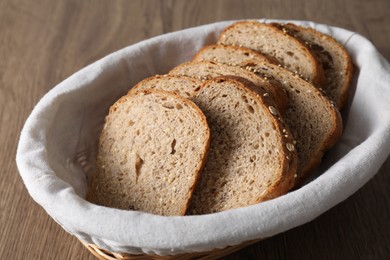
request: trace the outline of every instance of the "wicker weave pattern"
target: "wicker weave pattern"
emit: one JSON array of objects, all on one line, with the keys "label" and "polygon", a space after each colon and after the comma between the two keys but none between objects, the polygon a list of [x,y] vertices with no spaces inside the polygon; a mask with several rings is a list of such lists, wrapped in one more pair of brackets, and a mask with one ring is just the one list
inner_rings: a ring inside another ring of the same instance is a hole
[{"label": "wicker weave pattern", "polygon": [[140,255],[134,255],[117,253],[113,253],[107,250],[99,248],[99,247],[93,244],[89,244],[82,242],[83,245],[94,255],[99,259],[104,260],[144,260],[142,259],[165,260],[171,259],[178,260],[185,260],[196,259],[205,260],[216,259],[230,254],[246,247],[250,245],[260,241],[261,240],[251,240],[235,246],[231,246],[221,249],[215,249],[211,251],[205,252],[200,252],[183,254],[172,256],[147,255],[146,254]]}]

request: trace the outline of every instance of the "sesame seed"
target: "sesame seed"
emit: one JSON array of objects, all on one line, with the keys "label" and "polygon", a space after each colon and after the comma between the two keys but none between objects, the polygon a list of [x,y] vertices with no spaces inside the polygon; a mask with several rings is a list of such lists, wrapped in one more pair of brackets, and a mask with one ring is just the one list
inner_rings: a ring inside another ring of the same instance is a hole
[{"label": "sesame seed", "polygon": [[295,150],[294,145],[290,143],[286,143],[286,148],[291,152]]},{"label": "sesame seed", "polygon": [[273,106],[269,106],[268,108],[271,113],[271,114],[275,115],[275,116],[279,114],[277,109]]}]

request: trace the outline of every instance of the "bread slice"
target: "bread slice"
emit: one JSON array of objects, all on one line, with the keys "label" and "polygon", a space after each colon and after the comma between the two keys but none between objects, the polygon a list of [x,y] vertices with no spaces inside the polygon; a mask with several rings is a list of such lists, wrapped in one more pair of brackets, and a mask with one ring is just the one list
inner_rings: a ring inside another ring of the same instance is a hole
[{"label": "bread slice", "polygon": [[147,90],[129,94],[121,98],[111,107],[106,119],[99,141],[97,164],[98,170],[91,180],[87,200],[100,205],[122,209],[133,209],[161,215],[184,215],[193,191],[205,162],[209,145],[210,132],[204,115],[198,107],[191,101],[169,92],[156,90]]},{"label": "bread slice", "polygon": [[286,33],[298,39],[306,45],[317,59],[322,67],[324,72],[324,81],[322,87],[328,97],[337,104],[340,109],[344,107],[348,96],[348,91],[352,80],[353,72],[353,67],[351,59],[345,48],[332,37],[326,34],[320,32],[314,29],[300,26],[290,23],[285,24],[273,24]]},{"label": "bread slice", "polygon": [[203,81],[185,76],[173,75],[157,75],[150,77],[143,80],[134,86],[129,92],[131,92],[149,89],[158,89],[167,91],[175,93],[183,97],[187,98],[191,98],[199,89],[203,82]]},{"label": "bread slice", "polygon": [[172,69],[169,73],[171,75],[180,75],[195,78],[202,80],[206,80],[214,77],[223,76],[238,76],[246,79],[254,83],[258,87],[263,89],[273,98],[280,113],[282,114],[285,109],[288,102],[286,92],[275,82],[271,82],[259,76],[252,72],[235,66],[231,66],[224,64],[218,63],[211,61],[189,61],[181,64]]},{"label": "bread slice", "polygon": [[275,110],[275,106],[271,98],[252,83],[241,78],[233,77],[219,77],[207,80],[192,100],[199,106],[206,116],[210,127],[211,139],[209,156],[192,198],[188,212],[190,214],[207,214],[250,205],[279,196],[285,193],[293,186],[296,167],[296,154],[291,135]]},{"label": "bread slice", "polygon": [[315,85],[321,86],[323,79],[323,72],[317,61],[306,46],[299,41],[271,25],[254,21],[240,21],[229,26],[219,35],[218,44],[227,45],[234,45],[249,48],[268,56],[276,58],[280,64],[284,66],[288,69],[298,74]]},{"label": "bread slice", "polygon": [[[283,88],[287,91],[289,98],[289,102],[287,106],[286,112],[283,117],[295,137],[298,155],[297,185],[301,184],[310,174],[314,168],[318,166],[325,150],[329,149],[340,137],[342,130],[342,124],[339,112],[327,98],[317,89],[313,85],[298,77],[291,72],[279,66],[272,64],[261,59],[257,59],[254,54],[250,59],[245,53],[251,52],[247,48],[241,47],[235,47],[219,45],[214,47],[204,48],[195,56],[195,59],[200,58],[204,60],[211,59],[223,63],[229,62],[231,64],[245,68],[270,79],[278,81]],[[230,56],[233,51],[235,52],[234,59]]]},{"label": "bread slice", "polygon": [[321,91],[311,84],[290,71],[275,65],[267,63],[260,64],[248,61],[246,68],[279,81],[288,93],[289,103],[283,118],[290,129],[296,141],[296,146],[298,153],[298,165],[296,186],[300,186],[320,163],[325,151],[332,147],[341,137],[343,127],[341,115],[337,107]]}]

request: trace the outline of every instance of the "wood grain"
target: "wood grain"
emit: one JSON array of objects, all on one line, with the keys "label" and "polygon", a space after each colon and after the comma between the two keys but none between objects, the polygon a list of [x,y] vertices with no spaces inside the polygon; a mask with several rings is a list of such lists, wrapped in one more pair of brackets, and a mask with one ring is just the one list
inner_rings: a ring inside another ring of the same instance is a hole
[{"label": "wood grain", "polygon": [[[386,58],[390,61],[390,2],[386,0],[365,1],[361,0],[324,1],[316,0],[260,0],[223,0],[211,1],[135,0],[131,1],[119,0],[61,0],[57,1],[47,0],[0,0],[0,163],[2,170],[0,182],[0,259],[95,259],[74,237],[68,234],[47,215],[44,210],[31,199],[18,174],[14,159],[20,131],[24,122],[34,106],[47,91],[76,71],[114,51],[139,41],[164,33],[222,20],[254,18],[270,18],[310,20],[353,30],[369,38]],[[389,259],[390,255],[390,202],[389,183],[390,162],[388,158],[377,175],[357,193],[311,222],[246,248],[225,259]]]}]

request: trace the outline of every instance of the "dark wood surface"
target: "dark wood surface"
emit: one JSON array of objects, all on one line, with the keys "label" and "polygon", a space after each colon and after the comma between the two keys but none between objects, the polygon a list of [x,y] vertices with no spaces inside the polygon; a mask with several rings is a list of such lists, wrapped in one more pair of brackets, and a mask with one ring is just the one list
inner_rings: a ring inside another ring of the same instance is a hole
[{"label": "dark wood surface", "polygon": [[[54,86],[78,70],[112,52],[133,43],[161,34],[198,25],[225,20],[251,18],[269,18],[309,20],[345,28],[359,33],[369,38],[386,58],[390,61],[390,0],[360,0],[323,1],[317,0],[240,0],[197,1],[139,0],[130,1],[118,0],[34,0],[0,0],[0,164],[1,168],[0,189],[0,259],[95,259],[78,240],[61,229],[29,196],[18,173],[15,162],[16,147],[20,131],[27,117],[40,98]],[[311,222],[248,247],[227,257],[227,259],[390,259],[390,159],[387,159],[377,175],[357,193]]]}]

